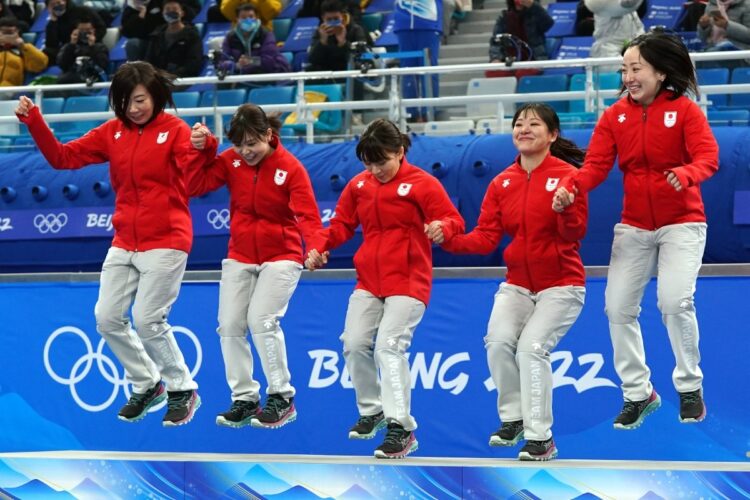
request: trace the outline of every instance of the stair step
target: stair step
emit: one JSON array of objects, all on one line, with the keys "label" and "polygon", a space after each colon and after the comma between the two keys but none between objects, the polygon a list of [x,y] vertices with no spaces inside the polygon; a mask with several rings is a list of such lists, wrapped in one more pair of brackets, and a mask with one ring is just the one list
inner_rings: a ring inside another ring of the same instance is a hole
[{"label": "stair step", "polygon": [[448,42],[443,47],[459,44],[469,44],[484,43],[489,50],[489,42],[491,33],[463,33],[459,26],[459,33],[448,37]]},{"label": "stair step", "polygon": [[454,45],[450,44],[441,46],[439,56],[440,59],[447,58],[472,57],[480,55],[485,56],[487,62],[489,62],[489,45],[486,43],[475,43],[473,44],[458,44]]}]

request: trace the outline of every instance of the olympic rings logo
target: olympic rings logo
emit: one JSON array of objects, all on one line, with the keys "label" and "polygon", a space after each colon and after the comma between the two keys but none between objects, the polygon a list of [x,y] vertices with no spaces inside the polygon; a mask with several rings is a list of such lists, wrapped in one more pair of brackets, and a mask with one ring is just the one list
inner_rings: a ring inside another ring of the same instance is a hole
[{"label": "olympic rings logo", "polygon": [[[116,399],[121,387],[127,400],[131,395],[127,375],[123,369],[121,373],[114,360],[102,351],[106,343],[102,337],[99,342],[95,351],[89,337],[81,329],[71,326],[64,326],[53,331],[45,343],[43,357],[45,368],[48,374],[55,382],[69,387],[72,398],[80,408],[90,412],[98,412],[109,408]],[[67,376],[60,375],[51,365],[50,358],[50,351],[55,341],[60,335],[71,334],[81,339],[86,352],[74,362]],[[97,369],[106,382],[112,384],[112,389],[104,402],[97,404],[90,404],[83,400],[78,392],[77,385],[89,376],[95,363]],[[195,366],[190,371],[192,377],[196,376],[202,364],[202,348],[196,335],[190,330],[184,327],[174,326],[171,331],[185,335],[193,342],[196,352]],[[148,411],[156,411],[165,405],[161,403]],[[137,335],[135,331],[131,331],[131,335]]]},{"label": "olympic rings logo", "polygon": [[211,224],[214,229],[219,230],[223,228],[229,229],[230,213],[228,209],[223,209],[219,210],[215,209],[210,209],[207,214],[207,221]]},{"label": "olympic rings logo", "polygon": [[34,227],[42,234],[51,233],[57,233],[68,223],[68,216],[64,213],[57,214],[37,214],[33,220]]}]

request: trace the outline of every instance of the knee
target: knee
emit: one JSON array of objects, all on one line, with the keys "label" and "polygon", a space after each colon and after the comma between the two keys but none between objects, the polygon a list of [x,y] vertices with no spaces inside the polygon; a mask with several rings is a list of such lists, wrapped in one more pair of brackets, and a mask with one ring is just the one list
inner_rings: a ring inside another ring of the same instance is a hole
[{"label": "knee", "polygon": [[619,324],[628,324],[636,321],[640,312],[640,306],[631,304],[623,300],[607,296],[605,300],[605,312],[610,323]]},{"label": "knee", "polygon": [[251,333],[255,335],[268,333],[276,331],[278,328],[278,319],[272,314],[261,314],[250,311],[248,318],[248,325],[251,331]]},{"label": "knee", "polygon": [[530,339],[528,340],[521,340],[518,345],[516,352],[516,358],[522,355],[532,355],[536,357],[549,357],[550,354],[545,343],[539,341],[534,339]]},{"label": "knee", "polygon": [[156,309],[148,310],[135,306],[133,307],[133,323],[136,330],[141,337],[148,337],[156,335],[164,329],[164,324],[166,320],[166,311],[162,309]]},{"label": "knee", "polygon": [[120,309],[109,304],[98,302],[95,307],[95,316],[97,331],[102,334],[121,331],[129,327],[129,319],[123,315]]},{"label": "knee", "polygon": [[371,353],[373,350],[373,345],[372,340],[349,334],[349,333],[345,331],[340,338],[343,344],[343,349],[346,354],[354,352],[366,352]]},{"label": "knee", "polygon": [[693,297],[682,297],[676,294],[657,293],[657,305],[660,311],[664,315],[670,315],[679,314],[686,311],[694,311],[694,306]]},{"label": "knee", "polygon": [[219,325],[216,330],[217,334],[221,337],[245,337],[247,334],[247,322],[240,320],[223,320],[219,319]]}]

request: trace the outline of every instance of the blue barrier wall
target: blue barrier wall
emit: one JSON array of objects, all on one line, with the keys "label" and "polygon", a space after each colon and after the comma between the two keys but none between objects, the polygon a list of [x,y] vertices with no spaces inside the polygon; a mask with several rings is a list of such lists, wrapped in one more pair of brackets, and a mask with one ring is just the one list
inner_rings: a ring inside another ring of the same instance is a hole
[{"label": "blue barrier wall", "polygon": [[[357,419],[354,397],[341,353],[340,340],[347,300],[354,285],[350,280],[301,281],[284,322],[299,416],[296,422],[276,431],[217,428],[214,417],[230,405],[230,392],[225,382],[216,328],[218,285],[212,282],[186,283],[170,317],[188,363],[198,380],[203,403],[192,424],[169,430],[161,426],[162,409],[135,425],[117,420],[117,410],[127,399],[123,371],[95,331],[93,312],[98,287],[96,283],[64,284],[46,283],[0,284],[0,367],[0,451],[20,451],[66,449],[142,451],[371,455],[376,442],[347,439],[347,430]],[[664,406],[635,431],[615,431],[611,423],[623,403],[611,360],[611,349],[603,305],[604,279],[590,278],[586,305],[581,316],[553,354],[555,434],[561,458],[744,461],[750,446],[750,424],[747,418],[747,382],[750,377],[747,350],[749,277],[700,277],[696,297],[699,315],[708,418],[699,425],[678,424],[678,397],[670,381],[674,359],[656,305],[654,282],[647,289],[641,321],[654,384],[662,397]],[[514,457],[519,450],[489,448],[488,436],[497,429],[496,394],[490,383],[482,341],[498,279],[437,279],[428,311],[415,335],[410,354],[414,384],[413,405],[421,456],[468,457]]]},{"label": "blue barrier wall", "polygon": [[[111,240],[110,217],[114,193],[100,190],[98,195],[92,187],[108,181],[107,165],[94,166],[78,171],[53,171],[37,152],[0,155],[0,188],[9,187],[15,192],[16,198],[0,197],[0,271],[99,270]],[[745,127],[714,128],[721,149],[720,172],[702,186],[709,225],[705,262],[750,262],[750,132]],[[411,162],[435,173],[458,206],[470,229],[474,227],[486,187],[492,178],[513,161],[515,151],[508,135],[474,135],[444,138],[413,136],[414,145],[408,155]],[[330,218],[339,194],[330,181],[334,174],[345,182],[363,168],[354,155],[354,142],[323,145],[289,144],[289,149],[302,160],[310,172],[323,220]],[[189,262],[190,268],[218,268],[220,260],[226,253],[227,235],[227,191],[222,189],[191,202],[197,238]],[[581,250],[586,265],[603,265],[608,263],[612,236],[612,227],[619,219],[622,196],[622,183],[620,171],[616,168],[607,180],[591,194],[589,231]],[[437,249],[434,260],[436,266],[477,265],[500,265],[500,250],[489,256],[452,256]],[[330,267],[351,267],[351,258],[359,243],[359,234],[352,241],[334,253]],[[582,146],[587,146],[591,130],[573,130],[566,134]],[[73,201],[63,196],[63,187],[69,184],[79,187],[78,197]],[[33,186],[45,187],[49,196],[40,202],[31,195]]]}]

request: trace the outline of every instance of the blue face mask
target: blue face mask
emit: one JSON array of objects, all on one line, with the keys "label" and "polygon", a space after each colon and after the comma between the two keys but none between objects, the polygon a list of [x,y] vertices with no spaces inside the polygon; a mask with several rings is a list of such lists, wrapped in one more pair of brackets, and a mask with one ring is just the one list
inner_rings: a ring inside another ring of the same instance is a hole
[{"label": "blue face mask", "polygon": [[53,13],[58,17],[62,16],[65,12],[66,10],[66,6],[61,4],[57,5],[55,5],[52,9]]},{"label": "blue face mask", "polygon": [[238,26],[240,30],[246,33],[252,33],[258,29],[259,25],[259,20],[251,18],[246,18],[239,21]]},{"label": "blue face mask", "polygon": [[163,17],[166,22],[170,24],[174,23],[178,21],[179,21],[179,13],[174,11],[167,11],[163,13]]}]

